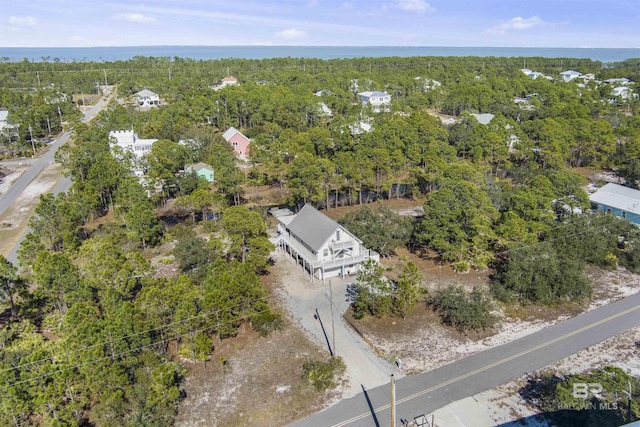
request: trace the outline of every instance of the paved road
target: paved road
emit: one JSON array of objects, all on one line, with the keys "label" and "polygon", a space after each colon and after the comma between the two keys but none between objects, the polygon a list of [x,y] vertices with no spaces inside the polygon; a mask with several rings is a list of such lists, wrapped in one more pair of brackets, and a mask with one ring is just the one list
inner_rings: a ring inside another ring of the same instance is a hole
[{"label": "paved road", "polygon": [[[401,418],[412,419],[417,415],[429,413],[450,403],[495,387],[525,374],[539,369],[636,326],[640,325],[640,292],[629,297],[588,312],[512,342],[487,350],[427,373],[403,378],[396,382],[396,426]],[[367,426],[388,425],[390,420],[390,386],[384,385],[344,400],[326,410],[291,425],[293,426]],[[370,408],[374,409],[376,421]],[[434,343],[435,351],[438,344]]]},{"label": "paved road", "polygon": [[[65,132],[50,145],[47,151],[38,158],[23,161],[32,164],[13,184],[9,190],[0,197],[0,215],[2,215],[5,211],[36,177],[42,171],[45,166],[54,162],[54,157],[57,150],[69,140],[70,132]],[[105,99],[100,99],[91,109],[84,113],[83,122],[88,122],[102,109],[105,104]]]},{"label": "paved road", "polygon": [[[51,144],[46,152],[39,157],[34,159],[29,159],[14,161],[18,164],[30,164],[30,166],[12,185],[0,198],[0,216],[4,213],[8,207],[12,205],[17,198],[27,187],[41,172],[45,166],[54,162],[54,157],[57,150],[69,140],[70,136],[70,132],[65,132]],[[91,109],[84,113],[83,122],[89,122],[107,103],[108,99],[101,98]],[[71,184],[70,178],[61,176],[58,181],[54,189],[54,194],[68,190]],[[15,265],[17,264],[17,250],[29,229],[27,229],[9,255],[7,259]],[[13,162],[5,162],[7,166]]]}]

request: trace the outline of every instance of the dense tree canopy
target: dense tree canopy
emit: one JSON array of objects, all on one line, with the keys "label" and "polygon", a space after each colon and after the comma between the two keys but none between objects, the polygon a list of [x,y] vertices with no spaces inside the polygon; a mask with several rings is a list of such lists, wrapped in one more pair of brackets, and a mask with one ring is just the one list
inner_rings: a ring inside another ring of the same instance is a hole
[{"label": "dense tree canopy", "polygon": [[[5,158],[31,155],[29,128],[35,140],[72,128],[72,140],[56,154],[73,184],[68,194],[43,195],[20,251],[21,272],[0,258],[0,299],[13,314],[0,330],[0,424],[19,425],[37,421],[47,425],[172,425],[186,370],[169,355],[170,342],[180,356],[193,362],[208,359],[218,340],[235,334],[241,322],[255,322],[262,334],[279,327],[258,274],[268,269],[271,247],[262,215],[244,204],[248,185],[276,187],[292,208],[308,202],[325,209],[400,197],[424,199],[424,216],[413,224],[387,210],[363,210],[345,218],[345,226],[385,256],[405,242],[459,268],[496,266],[493,294],[504,301],[550,303],[588,297],[592,290],[581,269],[586,261],[609,269],[619,265],[637,271],[640,267],[640,240],[637,229],[612,217],[577,216],[589,208],[584,179],[574,171],[610,169],[634,188],[640,177],[640,124],[637,99],[612,99],[611,86],[530,78],[520,71],[523,58],[359,58],[327,61],[297,58],[197,60],[137,57],[131,60],[96,63],[33,62],[0,63],[0,106],[10,110],[10,122],[19,125],[17,135],[0,135],[0,152]],[[414,264],[408,263],[397,281],[385,280],[380,265],[367,264],[357,279],[354,315],[407,315],[420,297],[421,279]],[[446,322],[462,329],[491,326],[491,302],[483,292],[450,288],[432,300]],[[555,77],[565,67],[595,73],[599,79],[622,76],[640,82],[637,60],[603,66],[588,59],[527,58],[527,66]],[[118,95],[89,125],[76,122],[81,113],[71,100],[74,94],[90,93],[106,77]],[[133,128],[140,137],[159,139],[143,162],[130,153],[109,147],[108,132]],[[238,161],[221,134],[232,125],[251,138],[249,161]],[[392,94],[392,111],[378,114],[360,104],[357,91],[385,90]],[[141,111],[132,105],[131,96],[145,87],[161,94],[163,106]],[[159,277],[150,260],[166,243],[168,262],[176,262],[176,276]],[[207,183],[183,172],[187,163],[205,162],[215,169],[215,183]],[[238,76],[241,85],[215,90],[210,87],[228,73]],[[188,216],[199,232],[181,232],[173,214]],[[471,113],[494,113],[489,124],[479,123]],[[147,176],[143,181],[132,175],[134,167]],[[333,114],[323,113],[322,102]]]}]

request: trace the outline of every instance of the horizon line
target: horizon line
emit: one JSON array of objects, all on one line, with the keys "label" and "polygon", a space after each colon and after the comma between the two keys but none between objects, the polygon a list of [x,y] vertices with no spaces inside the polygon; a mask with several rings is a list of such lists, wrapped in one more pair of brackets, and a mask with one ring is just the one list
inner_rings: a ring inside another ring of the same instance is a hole
[{"label": "horizon line", "polygon": [[304,45],[282,44],[273,44],[269,43],[261,44],[257,44],[219,45],[197,44],[180,44],[134,45],[126,45],[110,46],[106,45],[84,46],[0,46],[0,49],[83,49],[106,48],[112,49],[123,48],[148,48],[193,47],[203,47],[220,48],[224,47],[239,48],[271,47],[284,48],[395,48],[460,48],[473,49],[480,48],[519,49],[611,49],[640,50],[640,47],[605,47],[571,46],[554,47],[546,46],[496,46],[488,45],[484,46],[456,45]]}]

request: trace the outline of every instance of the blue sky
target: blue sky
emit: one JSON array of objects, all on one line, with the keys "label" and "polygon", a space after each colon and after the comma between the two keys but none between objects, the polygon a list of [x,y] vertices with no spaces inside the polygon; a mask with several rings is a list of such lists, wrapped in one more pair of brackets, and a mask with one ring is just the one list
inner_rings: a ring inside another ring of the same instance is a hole
[{"label": "blue sky", "polygon": [[587,47],[640,47],[640,0],[356,0],[114,0],[0,0],[0,47],[62,47],[172,45],[339,45],[372,46],[395,45],[418,46]]}]

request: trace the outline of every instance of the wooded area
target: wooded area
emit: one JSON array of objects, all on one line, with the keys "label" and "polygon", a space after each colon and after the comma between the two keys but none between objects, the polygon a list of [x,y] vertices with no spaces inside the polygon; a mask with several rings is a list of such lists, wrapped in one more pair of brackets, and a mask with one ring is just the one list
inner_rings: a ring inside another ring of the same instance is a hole
[{"label": "wooded area", "polygon": [[[369,58],[334,60],[295,59],[194,61],[189,59],[140,57],[127,61],[96,63],[28,62],[0,63],[0,107],[8,108],[10,122],[20,126],[17,137],[0,138],[5,158],[29,155],[28,127],[37,138],[57,134],[63,121],[73,127],[72,141],[56,154],[74,184],[68,193],[43,196],[30,224],[31,230],[19,251],[21,271],[0,259],[0,296],[8,308],[0,330],[0,422],[5,425],[171,425],[186,372],[178,356],[194,362],[208,360],[217,340],[233,335],[243,321],[266,333],[279,325],[259,276],[268,271],[271,250],[264,218],[267,205],[250,210],[243,195],[249,187],[266,186],[282,189],[287,199],[276,201],[295,209],[307,202],[324,209],[394,198],[424,198],[424,216],[416,220],[399,219],[392,211],[363,210],[344,219],[348,228],[384,257],[403,245],[423,254],[430,250],[459,271],[492,268],[495,272],[492,295],[500,301],[546,304],[589,297],[591,287],[581,271],[584,263],[640,271],[640,229],[608,215],[578,215],[591,209],[580,168],[611,171],[629,186],[638,188],[640,176],[640,104],[638,99],[612,99],[610,85],[530,78],[522,72],[523,58]],[[354,303],[356,315],[390,313],[403,317],[417,303],[419,282],[415,266],[408,263],[398,282],[386,282],[372,265],[359,280],[369,298]],[[491,324],[489,295],[476,291],[468,295],[453,287],[430,301],[448,323],[461,328],[485,328]],[[527,66],[555,77],[568,66],[599,78],[624,77],[640,82],[640,59],[629,60],[606,68],[591,60],[527,58]],[[132,128],[143,138],[158,138],[144,164],[146,187],[133,174],[135,159],[131,153],[110,150],[108,132]],[[89,126],[77,121],[80,111],[70,95],[95,92],[100,85],[116,85],[118,96]],[[252,139],[248,163],[240,163],[221,134],[232,125]],[[159,246],[167,247],[180,266],[176,277],[159,277],[148,259]],[[383,89],[392,95],[391,111],[376,113],[360,102],[357,92]],[[141,111],[130,104],[132,94],[146,88],[160,94],[162,106]],[[181,171],[196,161],[213,166],[214,183]],[[216,90],[211,87],[230,73],[241,83]],[[480,124],[472,113],[495,114],[488,124]],[[372,125],[370,132],[353,131],[360,121]],[[438,88],[424,85],[429,78],[442,83]],[[443,123],[443,115],[455,116],[454,123]],[[331,117],[322,111],[321,102],[332,111]],[[515,98],[529,100],[524,108]],[[448,309],[463,306],[465,313]]]}]

